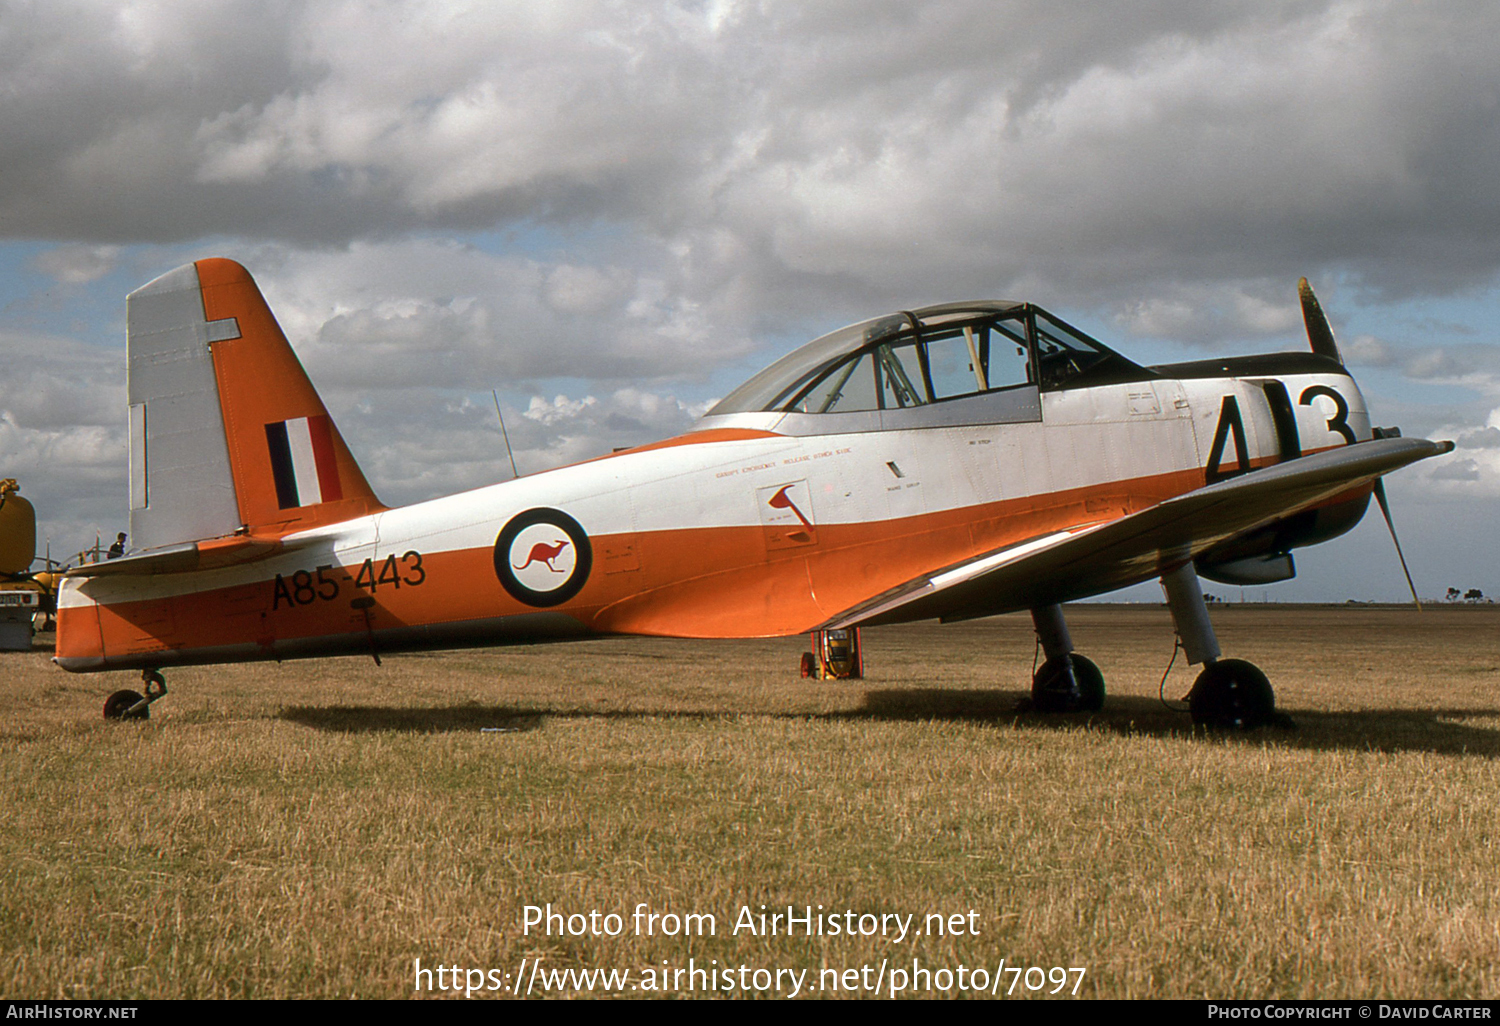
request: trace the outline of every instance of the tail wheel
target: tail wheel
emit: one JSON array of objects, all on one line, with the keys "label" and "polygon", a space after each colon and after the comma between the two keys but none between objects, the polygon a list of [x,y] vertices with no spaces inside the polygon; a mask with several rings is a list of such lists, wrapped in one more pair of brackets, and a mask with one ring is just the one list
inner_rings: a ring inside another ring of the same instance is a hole
[{"label": "tail wheel", "polygon": [[1250,730],[1275,721],[1274,691],[1264,673],[1254,665],[1244,660],[1229,659],[1211,663],[1198,677],[1188,697],[1190,712],[1195,723],[1219,729]]},{"label": "tail wheel", "polygon": [[110,695],[105,704],[103,713],[106,720],[142,720],[149,719],[149,705],[165,695],[167,690],[164,678],[158,670],[148,668],[142,671],[142,679],[145,695],[131,690],[121,690]]},{"label": "tail wheel", "polygon": [[132,690],[120,690],[110,695],[104,704],[103,715],[106,720],[149,719],[149,705],[135,712],[129,712],[133,707],[144,700],[144,696]]}]

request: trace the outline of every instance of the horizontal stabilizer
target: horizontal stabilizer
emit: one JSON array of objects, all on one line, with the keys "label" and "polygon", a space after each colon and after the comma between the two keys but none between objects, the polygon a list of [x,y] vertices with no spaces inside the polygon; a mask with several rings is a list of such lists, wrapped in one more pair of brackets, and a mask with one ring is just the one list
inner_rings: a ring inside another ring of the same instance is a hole
[{"label": "horizontal stabilizer", "polygon": [[1210,485],[1117,520],[1029,540],[909,582],[842,613],[819,628],[845,628],[936,617],[952,620],[987,616],[1084,598],[1161,576],[1225,540],[1360,487],[1385,474],[1422,459],[1452,451],[1454,443],[1392,437],[1368,441],[1301,458]]},{"label": "horizontal stabilizer", "polygon": [[274,539],[262,539],[244,536],[235,536],[192,543],[174,545],[130,556],[87,564],[65,571],[62,576],[73,578],[88,578],[104,576],[139,576],[212,570],[262,560],[296,547]]}]

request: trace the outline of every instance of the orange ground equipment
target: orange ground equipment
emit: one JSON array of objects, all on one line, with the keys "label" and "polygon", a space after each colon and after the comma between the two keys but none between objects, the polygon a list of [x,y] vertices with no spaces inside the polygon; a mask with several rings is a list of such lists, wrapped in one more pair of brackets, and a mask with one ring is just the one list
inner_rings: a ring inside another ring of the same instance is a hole
[{"label": "orange ground equipment", "polygon": [[25,651],[31,648],[34,616],[50,607],[50,597],[28,572],[35,556],[35,514],[32,505],[20,496],[14,479],[0,480],[0,651]]},{"label": "orange ground equipment", "polygon": [[803,677],[813,677],[819,679],[860,679],[864,676],[860,632],[859,627],[855,629],[814,631],[811,635],[812,652],[803,653],[801,671]]}]

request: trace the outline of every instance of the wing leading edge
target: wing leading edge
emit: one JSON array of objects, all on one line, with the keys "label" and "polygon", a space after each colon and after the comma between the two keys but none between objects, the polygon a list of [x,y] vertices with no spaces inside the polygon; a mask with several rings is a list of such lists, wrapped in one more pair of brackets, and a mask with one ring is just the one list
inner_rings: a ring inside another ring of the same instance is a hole
[{"label": "wing leading edge", "polygon": [[1290,461],[1201,488],[1116,520],[1032,539],[920,577],[848,610],[824,624],[822,628],[847,628],[938,617],[948,621],[975,618],[1084,598],[1163,575],[1227,539],[1318,504],[1421,459],[1452,451],[1454,443],[1393,437],[1368,441]]}]

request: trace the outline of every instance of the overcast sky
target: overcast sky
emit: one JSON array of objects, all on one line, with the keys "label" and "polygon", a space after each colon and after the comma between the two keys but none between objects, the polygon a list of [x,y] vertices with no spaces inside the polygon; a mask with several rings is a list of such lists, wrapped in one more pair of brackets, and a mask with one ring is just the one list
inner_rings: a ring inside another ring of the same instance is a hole
[{"label": "overcast sky", "polygon": [[[401,504],[509,477],[490,390],[497,388],[523,474],[679,432],[740,380],[803,340],[859,318],[964,297],[1029,299],[1057,312],[1143,363],[1306,346],[1294,289],[1298,275],[1312,278],[1378,423],[1459,442],[1455,455],[1395,474],[1388,485],[1421,592],[1439,596],[1449,585],[1500,593],[1495,516],[1500,502],[1500,7],[1491,0],[1155,0],[1078,4],[1054,0],[417,3],[368,0],[0,1],[0,476],[17,476],[57,554],[126,527],[124,294],[196,257],[230,255],[250,267],[381,498]],[[1400,598],[1405,588],[1377,514],[1347,537],[1299,557],[1300,579],[1265,591],[1270,599]]]}]

